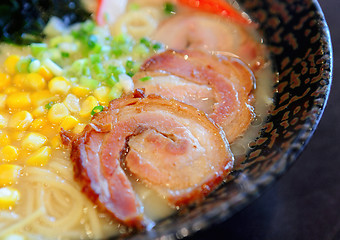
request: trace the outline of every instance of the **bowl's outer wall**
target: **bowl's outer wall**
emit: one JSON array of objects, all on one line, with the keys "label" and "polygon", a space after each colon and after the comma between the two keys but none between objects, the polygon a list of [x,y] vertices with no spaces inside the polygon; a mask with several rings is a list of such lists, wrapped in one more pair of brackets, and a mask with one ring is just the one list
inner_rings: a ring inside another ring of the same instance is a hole
[{"label": "bowl's outer wall", "polygon": [[259,30],[264,37],[270,51],[278,73],[278,81],[275,85],[275,103],[270,115],[259,137],[251,145],[251,151],[241,160],[241,164],[237,166],[233,175],[234,180],[229,182],[207,197],[205,201],[198,205],[189,207],[181,212],[159,223],[151,231],[140,233],[130,237],[132,239],[180,239],[212,224],[217,223],[226,219],[250,202],[267,186],[284,173],[301,152],[311,137],[320,119],[326,104],[330,90],[332,70],[332,52],[329,31],[318,3],[311,0],[239,0],[241,7],[259,24]]}]

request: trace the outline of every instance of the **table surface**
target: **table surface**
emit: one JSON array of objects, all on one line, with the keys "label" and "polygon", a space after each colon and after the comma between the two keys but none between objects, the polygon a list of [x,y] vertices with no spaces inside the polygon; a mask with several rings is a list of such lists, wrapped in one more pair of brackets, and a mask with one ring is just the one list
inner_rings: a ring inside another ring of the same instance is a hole
[{"label": "table surface", "polygon": [[224,223],[198,233],[189,239],[196,240],[210,239],[265,240],[340,240],[340,158],[338,154],[340,139],[340,129],[338,125],[340,121],[340,82],[336,80],[340,74],[340,68],[336,68],[340,60],[340,39],[340,0],[319,0],[331,33],[333,47],[334,67],[331,94],[324,114],[314,135],[304,151],[297,161],[283,177],[265,191],[263,195]]}]

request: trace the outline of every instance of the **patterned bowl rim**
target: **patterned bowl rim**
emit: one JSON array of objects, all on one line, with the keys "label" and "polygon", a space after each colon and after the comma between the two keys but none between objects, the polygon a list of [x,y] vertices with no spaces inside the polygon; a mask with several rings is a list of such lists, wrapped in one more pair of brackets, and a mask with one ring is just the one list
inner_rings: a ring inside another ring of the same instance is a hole
[{"label": "patterned bowl rim", "polygon": [[194,234],[194,233],[225,221],[233,215],[248,205],[261,195],[264,191],[266,189],[283,175],[292,165],[300,155],[310,140],[319,123],[325,109],[329,97],[332,80],[333,68],[333,53],[330,32],[322,10],[317,0],[310,0],[315,7],[320,21],[320,40],[325,54],[330,58],[323,62],[323,66],[329,66],[325,68],[328,73],[324,75],[328,82],[327,89],[324,96],[319,98],[325,100],[320,104],[314,104],[310,112],[310,117],[308,121],[306,121],[288,150],[267,172],[251,183],[244,192],[239,192],[231,201],[225,202],[201,216],[193,220],[180,225],[173,225],[168,229],[166,231],[154,229],[130,237],[127,239],[152,239],[167,240],[180,239]]}]

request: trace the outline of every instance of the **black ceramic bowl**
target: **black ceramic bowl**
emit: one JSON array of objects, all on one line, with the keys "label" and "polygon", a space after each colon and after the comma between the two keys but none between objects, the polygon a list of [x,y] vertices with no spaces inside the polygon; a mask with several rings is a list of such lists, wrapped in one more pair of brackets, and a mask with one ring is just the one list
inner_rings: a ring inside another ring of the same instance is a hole
[{"label": "black ceramic bowl", "polygon": [[251,149],[241,161],[232,174],[231,180],[209,196],[201,204],[189,207],[179,212],[175,215],[160,222],[150,231],[138,233],[128,239],[181,239],[193,233],[225,220],[255,199],[268,185],[272,183],[288,169],[297,158],[307,144],[318,124],[326,104],[330,90],[332,73],[332,50],[329,31],[319,4],[316,0],[237,0],[240,5],[259,25],[260,32],[265,38],[275,64],[275,68],[278,74],[278,81],[275,85],[275,99],[274,106],[259,136],[251,145]]}]

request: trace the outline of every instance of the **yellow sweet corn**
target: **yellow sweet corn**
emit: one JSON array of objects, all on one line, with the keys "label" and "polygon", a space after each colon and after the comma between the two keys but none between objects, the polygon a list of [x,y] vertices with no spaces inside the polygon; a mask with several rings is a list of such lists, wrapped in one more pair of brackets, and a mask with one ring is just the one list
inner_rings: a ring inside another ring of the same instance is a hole
[{"label": "yellow sweet corn", "polygon": [[60,128],[63,128],[65,130],[70,130],[76,126],[79,122],[79,121],[76,117],[69,115],[70,116],[66,116],[63,120],[60,125]]},{"label": "yellow sweet corn", "polygon": [[0,132],[0,146],[2,147],[10,144],[11,142],[9,135],[5,132],[1,131]]},{"label": "yellow sweet corn", "polygon": [[31,166],[43,166],[47,164],[51,157],[51,147],[49,146],[46,146],[42,147],[36,151],[26,160],[26,164],[30,165]]},{"label": "yellow sweet corn", "polygon": [[49,81],[51,78],[52,80],[53,74],[49,69],[44,66],[41,66],[39,70],[38,71],[39,74],[47,81]]},{"label": "yellow sweet corn", "polygon": [[41,90],[45,88],[46,84],[46,82],[42,75],[41,75],[37,73],[28,73],[25,79],[24,85],[29,88],[33,90]]},{"label": "yellow sweet corn", "polygon": [[94,92],[93,94],[98,100],[100,104],[104,105],[108,104],[110,100],[111,100],[109,95],[110,91],[110,88],[105,86],[104,86],[97,88]]},{"label": "yellow sweet corn", "polygon": [[20,59],[20,57],[16,55],[12,55],[10,56],[6,59],[4,63],[5,69],[9,74],[14,74],[16,71],[16,65],[17,63]]},{"label": "yellow sweet corn", "polygon": [[24,73],[18,73],[14,75],[13,80],[13,84],[14,86],[19,88],[23,88],[24,84],[25,84],[26,80],[28,74]]},{"label": "yellow sweet corn", "polygon": [[30,94],[26,92],[16,92],[9,95],[6,100],[6,103],[9,108],[18,108],[22,109],[23,108],[27,108],[31,106],[31,103]]},{"label": "yellow sweet corn", "polygon": [[6,107],[6,101],[7,95],[3,94],[0,94],[0,109],[2,109]]},{"label": "yellow sweet corn", "polygon": [[84,117],[89,117],[91,114],[91,112],[95,106],[98,106],[98,102],[96,98],[92,96],[88,96],[84,101],[81,106],[81,109],[79,113],[80,116],[86,118]]},{"label": "yellow sweet corn", "polygon": [[64,101],[63,102],[70,112],[74,113],[78,113],[80,110],[79,98],[72,94],[68,94]]},{"label": "yellow sweet corn", "polygon": [[61,136],[56,136],[51,139],[51,144],[52,148],[56,149],[60,149],[58,148],[62,147],[62,143],[60,137]]},{"label": "yellow sweet corn", "polygon": [[11,131],[11,135],[10,136],[13,141],[21,141],[23,138],[25,134],[25,131],[19,130],[15,130],[17,131]]},{"label": "yellow sweet corn", "polygon": [[24,149],[32,150],[33,151],[38,149],[43,146],[46,142],[47,141],[47,137],[42,134],[34,132],[30,132],[24,137],[21,143],[21,147]]},{"label": "yellow sweet corn", "polygon": [[7,117],[3,116],[5,115],[0,114],[0,129],[2,129],[6,127],[7,127],[8,121]]},{"label": "yellow sweet corn", "polygon": [[10,85],[11,79],[10,75],[9,74],[1,73],[0,74],[0,90],[3,90]]},{"label": "yellow sweet corn", "polygon": [[7,95],[14,93],[15,93],[19,92],[19,89],[18,88],[13,86],[10,86],[6,88],[3,93]]},{"label": "yellow sweet corn", "polygon": [[91,92],[91,90],[90,89],[83,86],[73,86],[71,90],[72,93],[76,96],[80,98],[85,97],[87,97]]},{"label": "yellow sweet corn", "polygon": [[42,129],[43,128],[48,125],[48,122],[46,118],[36,118],[36,120],[35,118],[31,124],[30,129],[34,131],[38,131]]},{"label": "yellow sweet corn", "polygon": [[79,123],[74,127],[73,132],[73,133],[77,134],[81,133],[84,129],[86,125],[87,124]]},{"label": "yellow sweet corn", "polygon": [[1,160],[5,162],[12,162],[17,160],[18,159],[19,151],[17,147],[10,145],[6,145],[1,149],[0,154]]},{"label": "yellow sweet corn", "polygon": [[44,107],[46,106],[40,106],[36,108],[32,111],[32,115],[35,119],[36,118],[40,117],[46,114],[48,110]]},{"label": "yellow sweet corn", "polygon": [[9,120],[8,127],[20,130],[25,130],[29,128],[33,120],[33,118],[31,114],[27,111],[22,111],[15,113]]},{"label": "yellow sweet corn", "polygon": [[67,94],[71,87],[71,83],[66,79],[63,77],[55,77],[49,81],[48,86],[49,89],[52,94],[63,94],[63,95]]},{"label": "yellow sweet corn", "polygon": [[69,115],[69,111],[66,106],[62,103],[55,103],[48,112],[47,116],[49,121],[52,123],[58,124],[59,123],[67,116]]},{"label": "yellow sweet corn", "polygon": [[58,97],[52,94],[52,93],[47,90],[43,90],[41,91],[37,91],[31,94],[31,101],[33,105],[37,107],[42,106],[44,106],[50,102],[52,102],[56,100],[57,98]]},{"label": "yellow sweet corn", "polygon": [[12,164],[3,164],[1,165],[0,166],[0,186],[10,185],[11,184],[19,177],[22,170],[22,167]]},{"label": "yellow sweet corn", "polygon": [[0,188],[0,209],[12,209],[16,204],[20,197],[20,194],[18,190],[14,188],[10,187],[4,187]]}]

